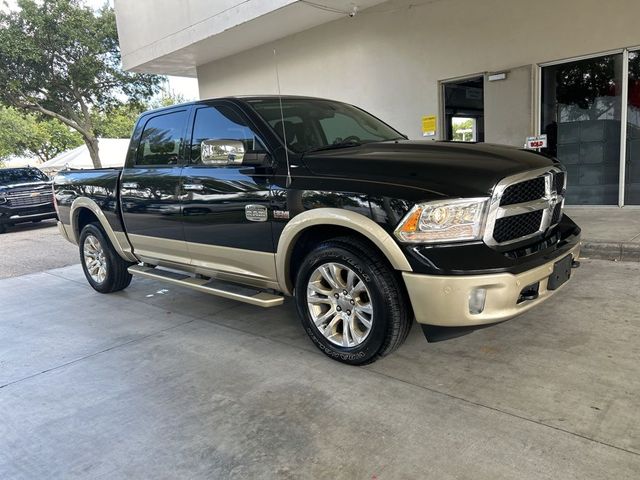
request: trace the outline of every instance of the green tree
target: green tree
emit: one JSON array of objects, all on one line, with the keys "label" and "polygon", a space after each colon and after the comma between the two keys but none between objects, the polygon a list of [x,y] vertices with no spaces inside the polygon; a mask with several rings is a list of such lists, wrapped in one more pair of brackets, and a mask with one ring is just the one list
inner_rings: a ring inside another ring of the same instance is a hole
[{"label": "green tree", "polygon": [[148,104],[148,108],[159,108],[171,106],[177,104],[184,103],[188,101],[184,95],[171,91],[162,91],[159,95],[152,99]]},{"label": "green tree", "polygon": [[454,119],[452,126],[452,139],[455,141],[469,141],[472,139],[473,121],[471,118],[469,118],[462,120],[458,119]]},{"label": "green tree", "polygon": [[0,12],[0,101],[4,104],[59,120],[79,133],[87,146],[95,167],[101,167],[95,120],[97,112],[105,112],[126,101],[135,104],[141,104],[156,93],[163,77],[125,72],[120,67],[120,53],[114,11],[108,7],[95,11],[83,5],[80,0],[18,0],[18,11]]},{"label": "green tree", "polygon": [[25,114],[12,108],[0,107],[0,158],[7,157],[11,155],[24,155],[35,156],[44,162],[67,150],[82,145],[82,137],[69,127],[54,119],[43,119],[31,114]]},{"label": "green tree", "polygon": [[94,117],[94,122],[96,134],[100,137],[105,138],[130,138],[137,118],[147,108],[136,104],[123,104],[96,113]]},{"label": "green tree", "polygon": [[100,137],[107,138],[130,138],[136,121],[139,115],[145,111],[151,109],[160,108],[186,102],[187,100],[183,95],[170,92],[164,92],[155,96],[146,103],[137,103],[121,104],[95,113],[93,121],[94,122],[96,134]]}]

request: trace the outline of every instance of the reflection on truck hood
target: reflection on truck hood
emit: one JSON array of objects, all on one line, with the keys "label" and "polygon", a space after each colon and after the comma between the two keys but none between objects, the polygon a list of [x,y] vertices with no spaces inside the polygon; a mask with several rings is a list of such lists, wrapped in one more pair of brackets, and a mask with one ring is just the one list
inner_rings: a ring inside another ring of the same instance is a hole
[{"label": "reflection on truck hood", "polygon": [[358,180],[400,185],[433,192],[445,196],[468,197],[489,195],[497,182],[505,177],[529,170],[552,165],[554,160],[535,152],[500,145],[426,141],[394,141],[370,143],[357,147],[313,153],[304,157],[304,162],[308,169],[317,175],[327,177],[339,177],[358,182]]}]

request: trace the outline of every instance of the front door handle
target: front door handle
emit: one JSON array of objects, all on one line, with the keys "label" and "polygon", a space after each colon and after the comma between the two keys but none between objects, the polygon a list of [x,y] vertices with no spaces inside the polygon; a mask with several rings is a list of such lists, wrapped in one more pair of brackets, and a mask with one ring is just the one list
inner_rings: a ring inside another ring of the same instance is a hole
[{"label": "front door handle", "polygon": [[126,182],[122,184],[122,187],[126,189],[137,189],[139,188],[139,184],[135,182]]},{"label": "front door handle", "polygon": [[204,189],[204,185],[202,184],[184,184],[183,187],[185,191],[203,191]]}]

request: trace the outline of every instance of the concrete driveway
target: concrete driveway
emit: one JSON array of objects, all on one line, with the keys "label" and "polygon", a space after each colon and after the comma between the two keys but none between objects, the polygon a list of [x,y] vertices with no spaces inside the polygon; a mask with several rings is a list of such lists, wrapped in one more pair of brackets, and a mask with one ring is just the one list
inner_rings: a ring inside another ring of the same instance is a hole
[{"label": "concrete driveway", "polygon": [[640,315],[637,293],[640,289],[640,265],[587,260],[564,291],[535,311],[504,324],[440,344],[426,344],[418,327],[414,328],[406,344],[395,354],[366,368],[347,367],[328,359],[315,350],[300,328],[292,303],[269,311],[139,279],[125,292],[104,296],[89,289],[78,266],[0,280],[0,476],[5,479],[78,478],[180,478],[475,479],[637,479],[640,471]]},{"label": "concrete driveway", "polygon": [[66,241],[59,233],[56,220],[46,220],[38,223],[19,224],[14,226],[10,226],[6,234],[0,234],[0,279],[76,264],[80,262],[78,247]]}]

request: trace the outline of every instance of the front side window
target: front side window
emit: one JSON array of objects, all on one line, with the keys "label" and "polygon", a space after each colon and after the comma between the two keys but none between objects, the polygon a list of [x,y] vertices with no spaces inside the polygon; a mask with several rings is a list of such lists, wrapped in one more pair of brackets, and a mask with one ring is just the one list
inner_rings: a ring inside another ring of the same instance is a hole
[{"label": "front side window", "polygon": [[264,120],[269,123],[275,132],[287,145],[292,150],[299,153],[328,148],[400,139],[404,139],[404,136],[383,122],[364,111],[350,105],[327,100],[283,98],[281,106],[279,98],[269,99],[250,100],[251,105]]},{"label": "front side window", "polygon": [[265,146],[250,126],[231,108],[224,106],[217,107],[206,107],[198,109],[195,116],[190,152],[191,164],[208,164],[207,160],[203,160],[201,154],[202,142],[221,141],[237,142],[242,143],[244,152],[265,152]]},{"label": "front side window", "polygon": [[182,151],[184,127],[187,119],[187,111],[179,111],[156,116],[147,121],[142,134],[136,160],[136,165],[176,165],[180,163]]}]

